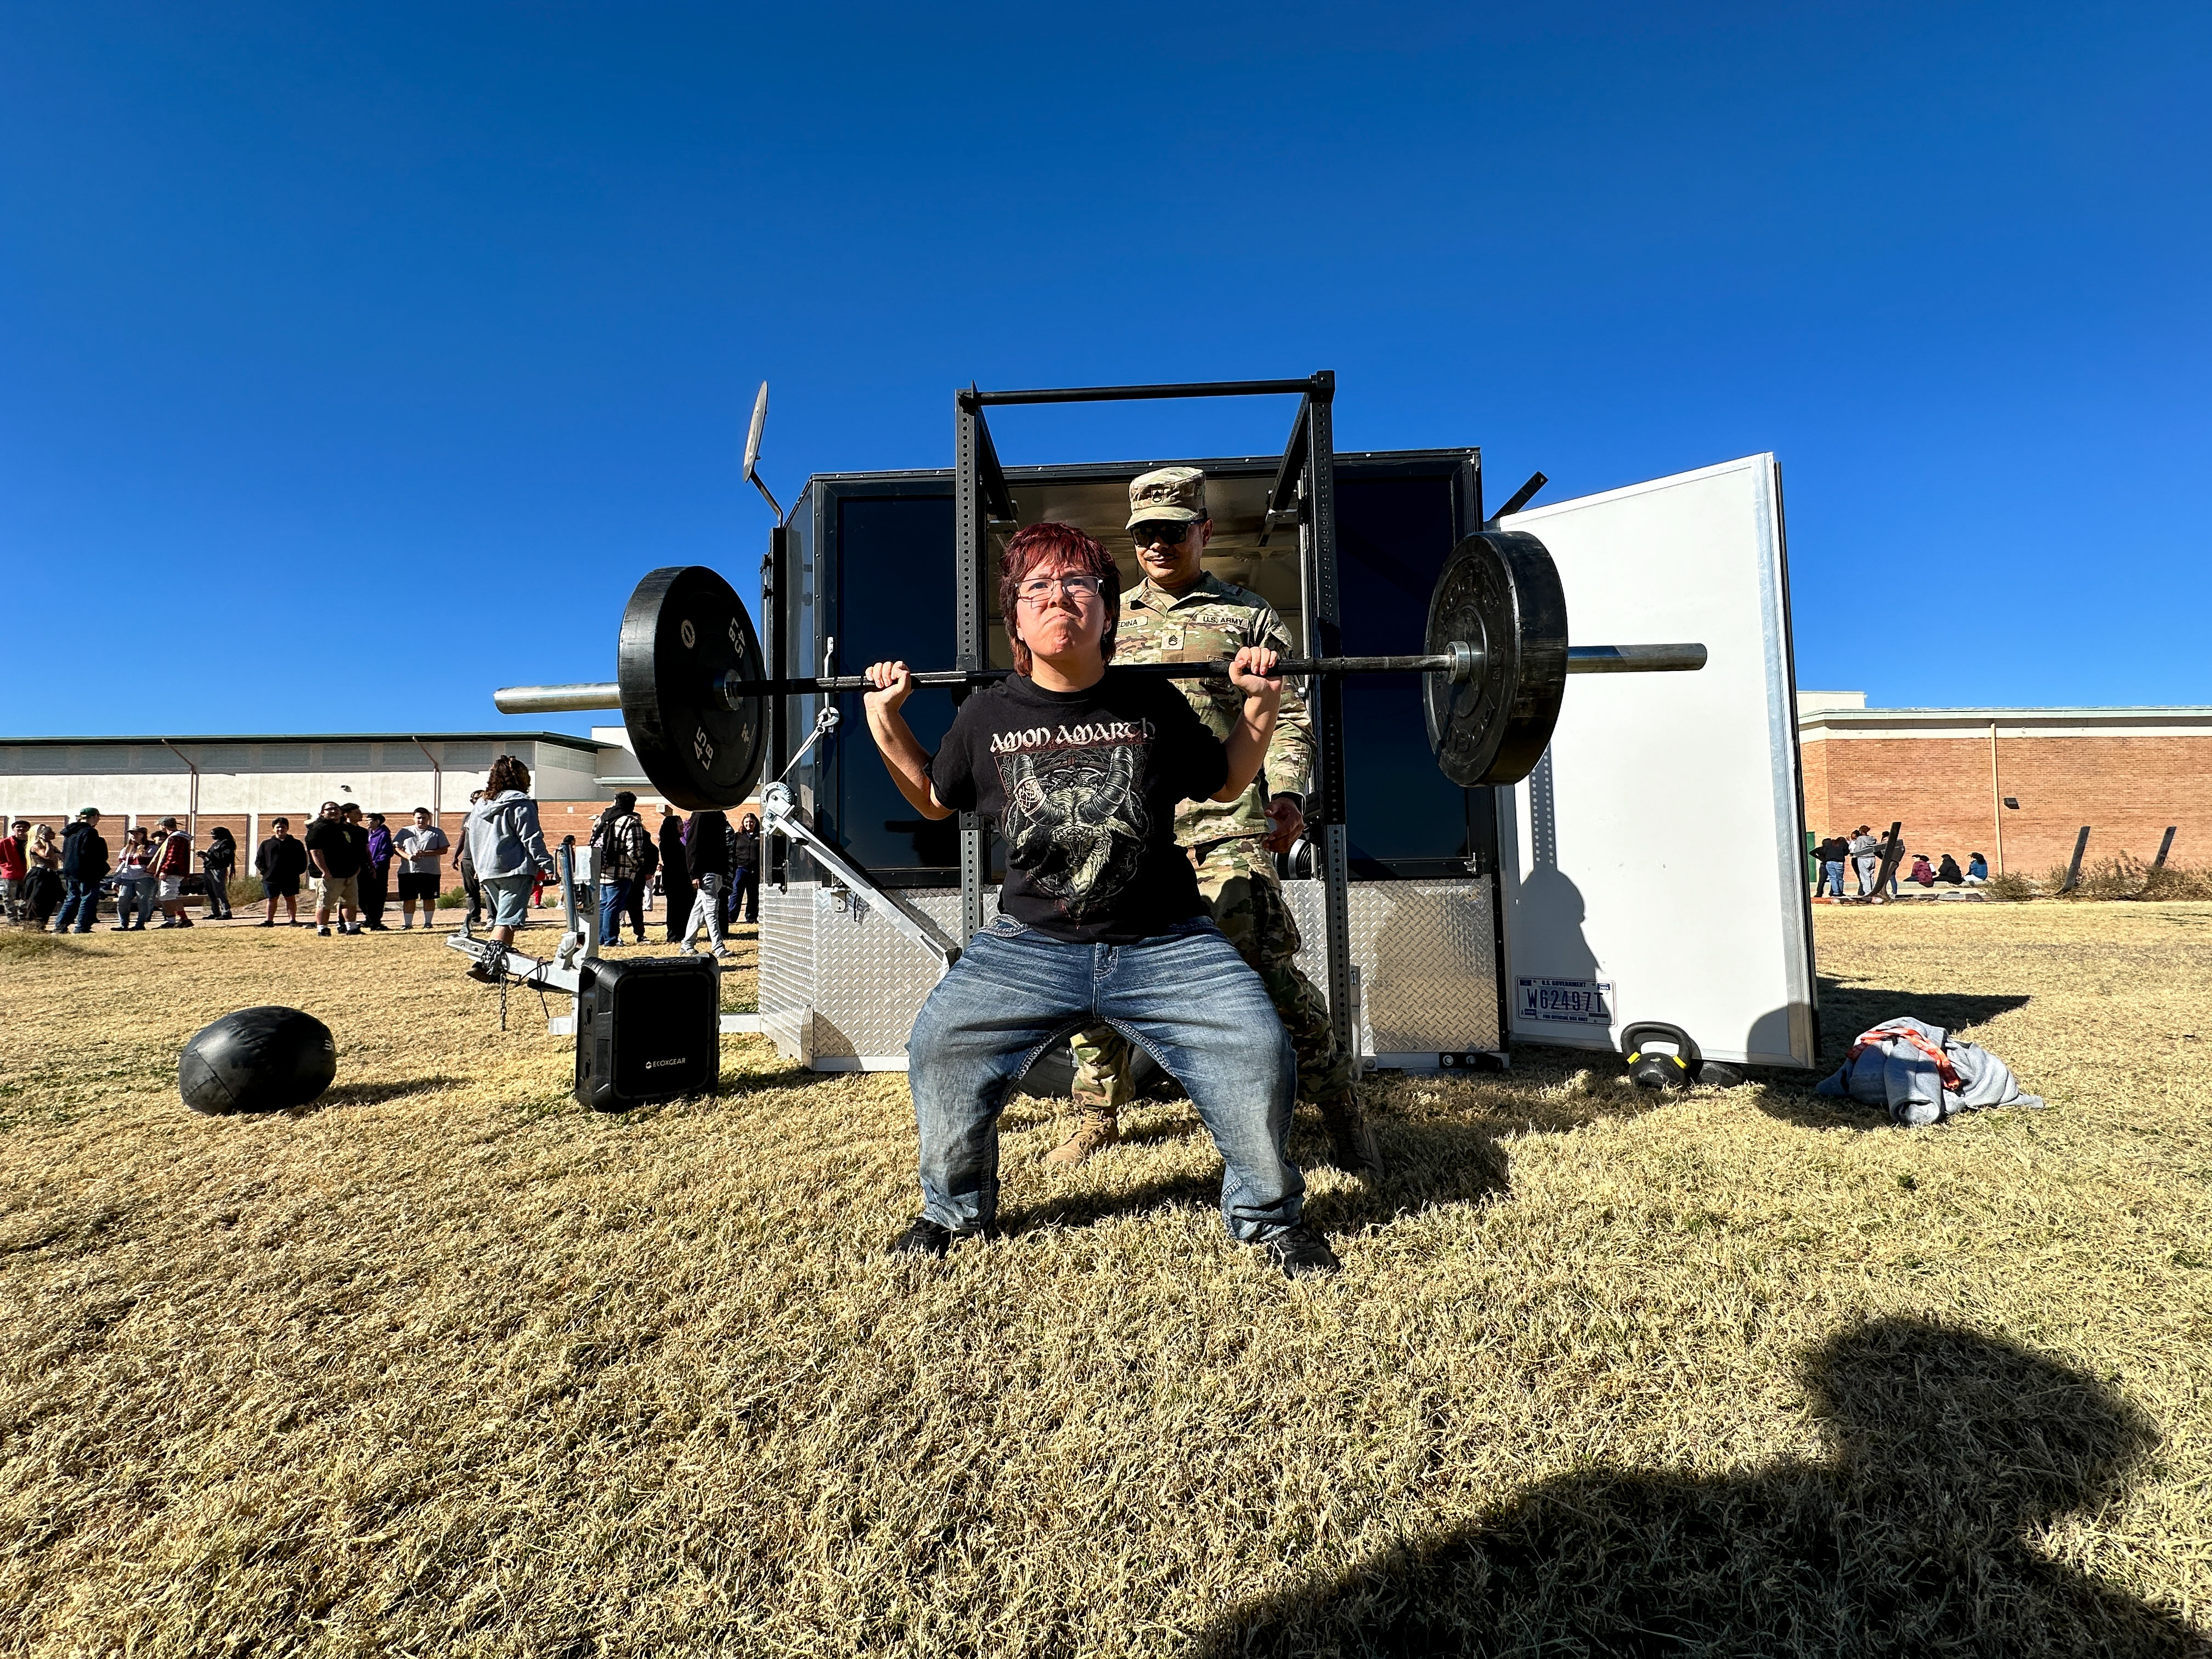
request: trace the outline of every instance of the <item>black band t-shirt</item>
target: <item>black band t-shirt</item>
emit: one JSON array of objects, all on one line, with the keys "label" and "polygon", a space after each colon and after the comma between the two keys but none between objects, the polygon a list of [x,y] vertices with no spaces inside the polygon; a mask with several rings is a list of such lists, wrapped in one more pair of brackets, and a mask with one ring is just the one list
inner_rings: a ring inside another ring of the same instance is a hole
[{"label": "black band t-shirt", "polygon": [[1123,673],[1109,666],[1098,684],[1079,692],[1053,692],[1018,674],[974,694],[962,705],[928,770],[937,799],[948,807],[979,812],[994,821],[1006,846],[1007,872],[1000,902],[1004,915],[1067,942],[1124,944],[1149,938],[1205,911],[1191,863],[1175,841],[1175,810],[1180,800],[1211,798],[1227,780],[1226,752],[1170,680]]}]

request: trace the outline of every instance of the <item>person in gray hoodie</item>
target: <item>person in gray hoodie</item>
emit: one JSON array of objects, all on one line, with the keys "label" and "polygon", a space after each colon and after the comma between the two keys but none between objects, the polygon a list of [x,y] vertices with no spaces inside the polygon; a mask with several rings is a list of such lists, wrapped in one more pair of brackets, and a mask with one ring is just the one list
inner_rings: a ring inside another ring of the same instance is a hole
[{"label": "person in gray hoodie", "polygon": [[[492,764],[481,802],[473,807],[462,830],[465,849],[490,908],[494,939],[502,946],[511,945],[516,929],[526,918],[531,890],[541,871],[550,877],[556,869],[543,837],[536,803],[527,793],[531,781],[528,769],[516,757],[501,756]],[[489,983],[498,975],[480,963],[469,969],[471,976]]]},{"label": "person in gray hoodie", "polygon": [[1858,883],[1859,895],[1862,898],[1873,896],[1881,860],[1882,842],[1873,835],[1870,826],[1863,824],[1857,829],[1848,845],[1848,851],[1855,867]]}]

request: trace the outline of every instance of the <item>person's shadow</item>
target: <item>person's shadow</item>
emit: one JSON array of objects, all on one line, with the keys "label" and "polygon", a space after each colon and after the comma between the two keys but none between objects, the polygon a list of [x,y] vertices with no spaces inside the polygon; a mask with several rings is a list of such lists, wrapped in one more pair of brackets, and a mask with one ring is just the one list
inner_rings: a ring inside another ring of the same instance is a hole
[{"label": "person's shadow", "polygon": [[1828,1460],[1784,1462],[1759,1473],[1703,1480],[1636,1470],[1577,1474],[1543,1483],[1472,1525],[1369,1560],[1334,1580],[1304,1586],[1241,1607],[1197,1644],[1206,1656],[1594,1655],[2207,1655],[2212,1644],[2190,1625],[2040,1555],[2026,1540],[2057,1517],[2110,1500],[2158,1437],[2137,1408],[2084,1373],[2003,1340],[1901,1317],[1875,1322],[1833,1337],[1811,1356],[1807,1381],[1832,1443]]}]

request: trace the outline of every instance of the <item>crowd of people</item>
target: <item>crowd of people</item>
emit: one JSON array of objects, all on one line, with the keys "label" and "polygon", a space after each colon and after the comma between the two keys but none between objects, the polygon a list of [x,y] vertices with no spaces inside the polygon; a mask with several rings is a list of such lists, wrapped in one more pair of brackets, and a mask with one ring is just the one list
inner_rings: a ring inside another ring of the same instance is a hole
[{"label": "crowd of people", "polygon": [[[1814,855],[1820,872],[1814,889],[1818,896],[1844,899],[1846,872],[1856,875],[1856,898],[1870,899],[1880,896],[1887,838],[1875,835],[1870,826],[1863,824],[1849,836],[1832,835],[1816,847]],[[1954,854],[1946,851],[1932,860],[1927,852],[1914,853],[1903,879],[1929,889],[1942,884],[1962,888],[1978,887],[1988,881],[1990,871],[1984,854],[1976,850],[1962,869]],[[1887,896],[1896,897],[1906,851],[1900,836],[1887,883]]]},{"label": "crowd of people", "polygon": [[[395,830],[384,813],[328,800],[295,832],[290,817],[275,817],[246,867],[232,830],[215,825],[202,847],[174,816],[127,828],[111,847],[99,808],[84,807],[63,831],[17,817],[0,839],[0,908],[9,923],[59,933],[88,933],[112,894],[116,932],[192,927],[189,902],[199,899],[202,921],[233,920],[232,882],[258,878],[264,928],[312,925],[321,938],[394,931],[385,918],[396,900],[401,932],[434,927],[451,855],[471,927],[488,921],[506,944],[556,872],[542,836],[526,766],[513,757],[501,757],[477,792],[455,846],[428,808],[417,807]],[[623,791],[600,817],[590,837],[601,852],[598,899],[602,939],[618,943],[625,918],[637,943],[646,941],[646,914],[656,892],[665,897],[665,939],[690,953],[702,933],[714,953],[726,957],[729,929],[758,923],[761,838],[758,817],[747,812],[736,826],[720,811],[684,816],[663,805],[657,832],[645,827],[634,794]],[[307,924],[300,916],[303,891],[313,903]]]}]

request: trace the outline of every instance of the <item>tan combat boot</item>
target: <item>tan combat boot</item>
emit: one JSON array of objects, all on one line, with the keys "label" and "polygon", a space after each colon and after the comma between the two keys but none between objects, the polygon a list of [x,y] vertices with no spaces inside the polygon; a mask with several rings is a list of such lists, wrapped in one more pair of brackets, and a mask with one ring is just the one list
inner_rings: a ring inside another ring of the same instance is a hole
[{"label": "tan combat boot", "polygon": [[1382,1175],[1383,1166],[1370,1123],[1355,1094],[1350,1091],[1318,1105],[1331,1144],[1331,1163],[1346,1172],[1372,1178]]},{"label": "tan combat boot", "polygon": [[1085,1106],[1081,1109],[1075,1130],[1065,1142],[1046,1155],[1044,1161],[1051,1165],[1066,1168],[1076,1166],[1095,1152],[1119,1139],[1116,1113],[1109,1108]]}]

